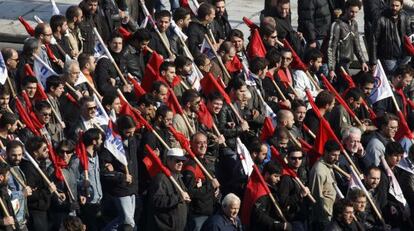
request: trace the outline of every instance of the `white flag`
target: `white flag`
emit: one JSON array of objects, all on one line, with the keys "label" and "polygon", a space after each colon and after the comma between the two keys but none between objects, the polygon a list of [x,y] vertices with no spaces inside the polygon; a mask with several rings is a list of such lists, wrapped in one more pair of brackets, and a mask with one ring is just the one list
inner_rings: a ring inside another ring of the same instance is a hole
[{"label": "white flag", "polygon": [[5,61],[1,52],[0,53],[0,82],[3,86],[4,85],[8,77],[7,67],[6,66]]},{"label": "white flag", "polygon": [[398,164],[397,166],[402,169],[414,175],[414,165],[407,157],[402,159],[401,160]]},{"label": "white flag", "polygon": [[107,126],[109,122],[110,119],[102,105],[99,99],[96,94],[93,94],[94,100],[96,104],[97,108],[96,113],[96,119],[100,126],[104,125]]},{"label": "white flag", "polygon": [[51,0],[52,8],[52,15],[60,15],[60,11],[56,4],[55,0]]},{"label": "white flag", "polygon": [[149,18],[150,17],[146,16],[139,26],[139,28],[146,28],[148,23]]},{"label": "white flag", "polygon": [[253,171],[253,167],[254,163],[251,157],[250,153],[246,147],[241,141],[240,138],[237,138],[237,146],[236,150],[238,154],[240,157],[243,168],[247,176],[250,176]]},{"label": "white flag", "polygon": [[215,58],[215,56],[213,50],[213,49],[205,38],[204,39],[200,49],[200,52],[207,55],[209,59],[211,59]]},{"label": "white flag", "polygon": [[176,24],[174,20],[171,20],[171,25],[174,31],[177,35],[178,36],[181,38],[182,38],[183,41],[185,41],[189,38],[188,37],[185,33],[182,32],[181,28],[179,28]]},{"label": "white flag", "polygon": [[106,139],[104,143],[104,147],[111,152],[114,157],[120,162],[124,165],[127,166],[127,161],[126,156],[121,137],[113,132],[109,125],[105,133]]},{"label": "white flag", "polygon": [[48,77],[54,75],[59,75],[49,66],[41,59],[36,55],[35,54],[34,65],[34,71],[38,80],[41,82],[44,87],[46,87],[46,81]]},{"label": "white flag", "polygon": [[381,156],[381,162],[386,171],[387,175],[387,176],[391,178],[390,181],[389,193],[394,196],[394,198],[404,205],[405,207],[407,204],[407,202],[404,196],[401,188],[398,181],[395,176],[391,169],[386,161],[384,156]]},{"label": "white flag", "polygon": [[200,81],[203,77],[203,75],[197,66],[196,66],[193,61],[192,66],[192,71],[191,75],[187,77],[187,81],[191,84],[191,88],[195,89],[195,90],[199,91],[201,90],[201,86]]},{"label": "white flag", "polygon": [[99,58],[103,56],[104,54],[105,56],[105,51],[104,47],[105,45],[100,42],[99,39],[96,38],[96,35],[95,37],[95,41],[94,52],[94,56],[95,58]]},{"label": "white flag", "polygon": [[75,84],[73,85],[76,86],[77,86],[83,83],[89,82],[88,81],[82,72],[80,72],[78,76],[78,78]]},{"label": "white flag", "polygon": [[376,103],[376,102],[381,100],[392,96],[393,94],[391,87],[388,81],[387,77],[380,61],[378,59],[378,64],[377,64],[373,75],[375,80],[375,82],[374,87],[371,94],[369,98],[372,104]]}]

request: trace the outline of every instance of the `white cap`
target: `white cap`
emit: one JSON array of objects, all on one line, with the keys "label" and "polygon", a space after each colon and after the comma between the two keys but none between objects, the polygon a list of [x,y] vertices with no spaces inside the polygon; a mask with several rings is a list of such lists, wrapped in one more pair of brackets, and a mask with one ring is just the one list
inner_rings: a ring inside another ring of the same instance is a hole
[{"label": "white cap", "polygon": [[167,153],[167,157],[173,157],[180,160],[185,160],[187,159],[184,154],[183,150],[179,148],[171,148]]}]

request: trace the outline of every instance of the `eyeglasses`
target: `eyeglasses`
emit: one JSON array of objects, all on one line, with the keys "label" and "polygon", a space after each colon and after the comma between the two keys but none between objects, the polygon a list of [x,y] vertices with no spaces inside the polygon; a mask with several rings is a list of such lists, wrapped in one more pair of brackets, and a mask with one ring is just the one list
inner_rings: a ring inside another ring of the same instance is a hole
[{"label": "eyeglasses", "polygon": [[180,159],[175,159],[175,162],[178,163],[184,162],[184,160]]},{"label": "eyeglasses", "polygon": [[42,113],[40,114],[46,117],[49,116],[49,117],[53,114],[51,113]]},{"label": "eyeglasses", "polygon": [[293,59],[290,57],[283,57],[282,55],[282,59],[285,60],[289,61]]},{"label": "eyeglasses", "polygon": [[290,157],[291,160],[301,160],[304,158],[302,157]]},{"label": "eyeglasses", "polygon": [[270,36],[270,38],[275,39],[278,37],[276,36]]},{"label": "eyeglasses", "polygon": [[52,36],[52,34],[42,34],[45,36]]}]

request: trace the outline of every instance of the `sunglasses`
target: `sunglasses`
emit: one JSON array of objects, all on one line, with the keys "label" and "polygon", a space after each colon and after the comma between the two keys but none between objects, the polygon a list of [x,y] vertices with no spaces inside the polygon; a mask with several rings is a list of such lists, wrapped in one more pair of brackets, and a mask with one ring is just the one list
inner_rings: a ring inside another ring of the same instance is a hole
[{"label": "sunglasses", "polygon": [[291,160],[301,160],[304,158],[302,157],[290,157]]},{"label": "sunglasses", "polygon": [[49,113],[42,113],[43,116],[49,116],[49,117],[53,114]]},{"label": "sunglasses", "polygon": [[60,153],[65,154],[71,154],[75,151],[73,150],[60,150]]},{"label": "sunglasses", "polygon": [[184,160],[179,159],[175,159],[176,164],[177,163],[184,162]]},{"label": "sunglasses", "polygon": [[97,106],[91,106],[93,107],[88,107],[87,110],[96,110],[97,108]]}]

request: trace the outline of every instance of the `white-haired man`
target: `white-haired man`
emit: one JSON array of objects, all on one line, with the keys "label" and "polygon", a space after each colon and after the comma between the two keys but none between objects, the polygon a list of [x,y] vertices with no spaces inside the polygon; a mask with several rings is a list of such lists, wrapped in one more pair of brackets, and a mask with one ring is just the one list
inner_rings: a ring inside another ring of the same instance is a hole
[{"label": "white-haired man", "polygon": [[238,214],[240,207],[241,202],[239,198],[234,193],[229,193],[223,198],[222,203],[222,209],[217,213],[209,218],[202,226],[201,231],[218,230],[232,230],[239,231],[243,230],[240,219],[239,220]]}]

